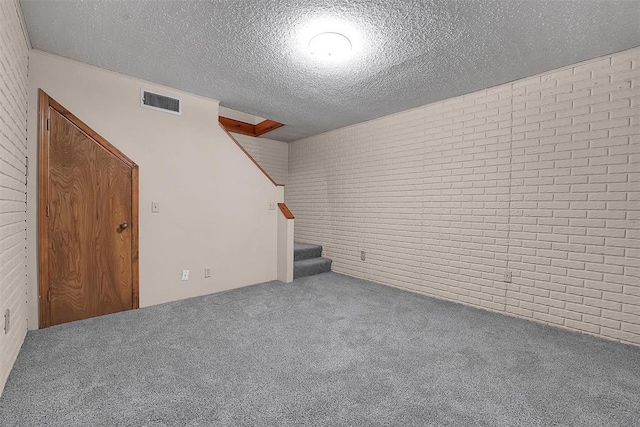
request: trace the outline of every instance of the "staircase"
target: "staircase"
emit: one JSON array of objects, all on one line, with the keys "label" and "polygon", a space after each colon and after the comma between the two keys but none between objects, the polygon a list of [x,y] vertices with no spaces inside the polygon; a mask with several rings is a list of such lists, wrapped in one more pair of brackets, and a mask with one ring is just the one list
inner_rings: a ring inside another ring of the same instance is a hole
[{"label": "staircase", "polygon": [[318,245],[295,242],[294,245],[294,271],[293,275],[294,279],[298,278],[322,273],[331,271],[332,260],[327,258],[321,257],[322,250],[322,246]]}]

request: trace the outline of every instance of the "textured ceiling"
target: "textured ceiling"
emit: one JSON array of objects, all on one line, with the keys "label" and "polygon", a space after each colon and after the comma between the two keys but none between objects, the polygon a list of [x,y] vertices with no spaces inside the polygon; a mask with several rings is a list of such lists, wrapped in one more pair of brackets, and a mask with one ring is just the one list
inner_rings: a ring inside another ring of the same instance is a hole
[{"label": "textured ceiling", "polygon": [[[219,100],[223,106],[287,124],[267,137],[289,141],[513,80],[569,64],[640,45],[640,1],[588,0],[385,0],[109,1],[105,0],[65,1],[21,0],[23,10],[33,48]],[[321,31],[337,31],[349,36],[355,48],[351,57],[342,63],[323,63],[307,53],[308,39]]]}]

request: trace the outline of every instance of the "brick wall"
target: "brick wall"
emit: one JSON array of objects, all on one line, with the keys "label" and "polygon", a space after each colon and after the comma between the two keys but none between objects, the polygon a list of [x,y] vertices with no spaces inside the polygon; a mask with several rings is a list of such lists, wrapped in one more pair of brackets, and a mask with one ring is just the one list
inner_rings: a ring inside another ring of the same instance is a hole
[{"label": "brick wall", "polygon": [[[290,144],[289,179],[285,192],[286,202],[296,216],[296,240],[324,244],[325,255],[334,260],[334,271],[478,307],[629,343],[640,343],[640,47],[613,55],[301,140]],[[513,273],[512,283],[502,280],[505,270]],[[366,261],[359,260],[361,250],[366,251]]]},{"label": "brick wall", "polygon": [[238,141],[278,184],[287,184],[288,176],[288,144],[284,142],[273,140],[266,138],[259,138],[233,133],[234,138]]},{"label": "brick wall", "polygon": [[[0,2],[0,394],[21,346],[27,330],[26,299],[27,288],[26,267],[26,162],[27,90],[28,52],[26,39],[22,29],[17,3],[11,0]],[[5,335],[4,324],[4,313],[9,308],[11,312],[11,327]]]}]

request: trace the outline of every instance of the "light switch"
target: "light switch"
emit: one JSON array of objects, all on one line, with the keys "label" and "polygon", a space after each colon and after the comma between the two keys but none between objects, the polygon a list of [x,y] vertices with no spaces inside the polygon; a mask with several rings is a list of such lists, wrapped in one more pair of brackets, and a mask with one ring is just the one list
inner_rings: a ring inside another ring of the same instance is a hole
[{"label": "light switch", "polygon": [[275,206],[276,204],[271,202],[270,204],[269,202],[268,209],[271,210],[275,210]]},{"label": "light switch", "polygon": [[190,271],[188,270],[183,270],[182,273],[182,281],[188,281],[189,279],[189,275]]},{"label": "light switch", "polygon": [[152,213],[159,213],[160,211],[159,203],[157,202],[152,202],[152,206],[151,209]]}]

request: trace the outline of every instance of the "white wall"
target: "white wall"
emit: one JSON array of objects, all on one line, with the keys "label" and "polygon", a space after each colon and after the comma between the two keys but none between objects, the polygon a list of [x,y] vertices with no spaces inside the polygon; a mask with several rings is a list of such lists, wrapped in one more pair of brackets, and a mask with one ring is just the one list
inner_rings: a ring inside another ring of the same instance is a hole
[{"label": "white wall", "polygon": [[267,119],[243,112],[242,112],[221,106],[219,106],[219,115],[228,118],[241,121],[255,125],[260,123]]},{"label": "white wall", "polygon": [[289,283],[293,281],[294,257],[294,219],[289,219],[283,214],[278,216],[278,280],[284,283]]},{"label": "white wall", "polygon": [[[296,216],[296,240],[323,244],[326,256],[332,258],[334,271],[458,302],[629,343],[640,343],[640,47],[602,58],[291,143],[286,203]],[[513,283],[502,282],[504,270],[513,271]],[[366,262],[360,261],[360,250],[367,251]]]},{"label": "white wall", "polygon": [[[118,74],[33,50],[30,55],[29,86],[29,117],[28,150],[35,166],[37,142],[37,94],[40,87],[139,165],[140,183],[140,303],[141,307],[276,279],[277,273],[277,210],[268,210],[269,203],[281,201],[282,191],[274,186],[218,125],[218,102],[165,88]],[[37,328],[36,203],[36,175],[33,167],[28,189],[28,235],[30,303],[29,328]],[[183,103],[183,116],[173,115],[140,107],[140,87],[181,98]],[[180,279],[182,269],[191,269],[191,280],[184,282]],[[160,214],[151,213],[152,200],[160,203]],[[212,267],[213,277],[204,279],[204,267]]]},{"label": "white wall", "polygon": [[[20,10],[14,0],[0,2],[0,395],[22,344],[27,330],[27,303],[26,246],[26,162],[28,44],[26,36],[22,29]],[[10,308],[10,327],[7,334],[4,329],[4,313]]]},{"label": "white wall", "polygon": [[251,155],[265,170],[274,180],[276,183],[286,185],[288,180],[288,172],[289,150],[288,143],[271,139],[259,137],[258,138],[240,134],[232,133],[234,137]]}]

